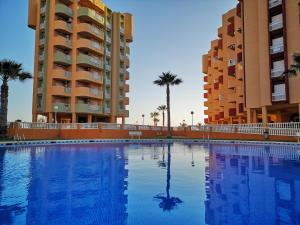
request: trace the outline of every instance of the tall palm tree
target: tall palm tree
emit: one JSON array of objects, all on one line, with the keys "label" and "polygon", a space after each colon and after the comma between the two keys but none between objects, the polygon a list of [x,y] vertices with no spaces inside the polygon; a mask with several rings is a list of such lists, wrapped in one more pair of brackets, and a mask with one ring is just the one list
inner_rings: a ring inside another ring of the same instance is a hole
[{"label": "tall palm tree", "polygon": [[157,124],[159,121],[159,119],[157,118],[159,115],[159,113],[155,111],[155,112],[150,113],[150,115],[153,120],[154,126],[157,126]]},{"label": "tall palm tree", "polygon": [[165,197],[163,194],[158,194],[153,198],[158,199],[162,202],[159,203],[159,207],[163,209],[163,211],[170,211],[177,207],[178,203],[179,204],[184,202],[179,198],[177,197],[173,197],[170,195],[170,191],[171,185],[170,186],[171,176],[171,145],[169,142],[168,147],[168,152],[167,171],[167,182],[166,189],[166,193]]},{"label": "tall palm tree", "polygon": [[162,123],[163,121],[163,128],[165,125],[165,111],[167,110],[167,106],[165,105],[160,105],[157,109],[157,110],[162,112],[163,119]]},{"label": "tall palm tree", "polygon": [[169,138],[171,135],[171,126],[170,107],[170,86],[173,86],[181,84],[183,82],[182,79],[176,77],[178,76],[169,72],[165,72],[167,73],[161,73],[163,74],[159,76],[159,79],[155,80],[154,83],[155,84],[159,86],[166,86],[166,98],[167,108],[168,124],[168,128]]},{"label": "tall palm tree", "polygon": [[193,125],[193,121],[194,111],[191,111],[192,121],[192,127]]},{"label": "tall palm tree", "polygon": [[16,62],[11,60],[4,60],[0,61],[0,79],[2,80],[1,91],[1,103],[0,118],[0,122],[3,123],[7,123],[7,118],[8,98],[8,93],[9,89],[8,84],[9,81],[18,80],[22,82],[23,82],[28,79],[31,79],[32,77],[31,73],[27,72],[24,71],[22,64]]},{"label": "tall palm tree", "polygon": [[298,71],[299,73],[300,71],[300,53],[295,53],[293,56],[294,65],[293,63],[290,67],[284,74],[287,74],[292,76],[296,76]]}]

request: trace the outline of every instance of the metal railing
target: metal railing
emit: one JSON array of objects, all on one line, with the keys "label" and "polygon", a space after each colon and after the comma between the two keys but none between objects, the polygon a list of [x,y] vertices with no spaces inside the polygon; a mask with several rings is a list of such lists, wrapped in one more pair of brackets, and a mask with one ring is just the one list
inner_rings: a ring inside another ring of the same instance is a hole
[{"label": "metal railing", "polygon": [[[250,134],[263,135],[267,130],[270,135],[283,136],[300,136],[300,122],[289,122],[287,123],[265,123],[267,124],[260,123],[244,124],[212,125],[190,126],[183,128],[170,128],[174,131],[184,131],[184,130],[196,132],[204,132],[209,133],[213,132],[222,133]],[[167,131],[167,127],[158,126],[142,125],[123,124],[109,123],[74,123],[70,124],[50,123],[41,123],[19,122],[11,123],[11,125],[16,126],[22,129],[99,129],[122,130],[138,130]]]}]

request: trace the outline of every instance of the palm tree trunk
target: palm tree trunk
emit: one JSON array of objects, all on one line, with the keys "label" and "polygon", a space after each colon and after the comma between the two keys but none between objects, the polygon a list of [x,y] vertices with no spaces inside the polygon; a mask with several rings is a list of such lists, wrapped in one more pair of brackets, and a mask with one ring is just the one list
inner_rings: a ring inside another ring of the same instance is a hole
[{"label": "palm tree trunk", "polygon": [[1,123],[6,124],[7,122],[7,115],[8,99],[8,85],[7,80],[3,80],[3,82],[1,86],[1,110],[0,121]]},{"label": "palm tree trunk", "polygon": [[166,92],[167,96],[167,109],[168,125],[168,134],[170,138],[171,136],[171,125],[170,110],[170,88],[168,84],[167,83],[167,88]]},{"label": "palm tree trunk", "polygon": [[162,110],[163,114],[163,128],[165,125],[165,112],[163,111]]}]

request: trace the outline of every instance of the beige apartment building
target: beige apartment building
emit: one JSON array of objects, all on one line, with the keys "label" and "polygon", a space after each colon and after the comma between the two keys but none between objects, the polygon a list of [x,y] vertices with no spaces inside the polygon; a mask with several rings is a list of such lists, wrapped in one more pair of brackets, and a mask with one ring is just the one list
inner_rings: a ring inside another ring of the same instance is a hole
[{"label": "beige apartment building", "polygon": [[222,25],[218,30],[218,38],[211,42],[211,48],[207,54],[203,56],[203,69],[205,86],[204,87],[205,91],[204,96],[206,100],[204,104],[207,108],[204,113],[209,117],[205,121],[206,123],[221,124],[242,123],[246,122],[246,113],[245,108],[243,58],[243,45],[242,22],[241,7],[240,3],[237,7],[229,11],[222,16]]},{"label": "beige apartment building", "polygon": [[[215,67],[213,62],[215,49],[213,44],[208,54],[203,56],[203,71],[206,75],[204,77],[205,84],[204,88],[208,92],[204,94],[207,99],[204,105],[209,108],[204,112],[208,117],[205,122],[208,123],[231,123],[282,122],[299,121],[300,103],[300,76],[292,77],[284,74],[293,62],[292,58],[293,54],[300,52],[300,0],[240,0],[236,8],[223,15],[223,27],[218,30],[219,42],[221,39],[223,44],[223,63],[218,56],[219,65]],[[230,27],[229,21],[224,18],[235,16],[234,22],[233,37],[235,53],[236,54],[226,59],[224,56],[233,53],[233,46],[230,41],[226,41]],[[217,70],[218,70],[223,77],[223,87],[216,90],[213,87],[216,82]],[[231,70],[236,72],[233,79],[230,77],[225,85]],[[220,36],[220,30],[224,30],[227,26],[227,34]],[[236,113],[229,114],[229,109],[233,112],[233,102],[235,102]],[[217,116],[222,110],[224,108],[224,118]],[[230,85],[232,79],[235,85]],[[243,112],[240,117],[239,112]],[[229,90],[232,87],[233,92]],[[229,69],[231,65],[233,69]]]},{"label": "beige apartment building", "polygon": [[29,9],[28,26],[35,30],[35,62],[33,96],[32,117],[33,122],[37,121],[38,115],[46,116],[48,122],[74,123],[91,122],[116,122],[118,118],[122,118],[123,123],[130,113],[125,107],[130,103],[127,95],[129,88],[128,82],[129,78],[129,43],[132,42],[133,20],[132,15],[125,13],[114,12],[100,0],[29,0]]}]

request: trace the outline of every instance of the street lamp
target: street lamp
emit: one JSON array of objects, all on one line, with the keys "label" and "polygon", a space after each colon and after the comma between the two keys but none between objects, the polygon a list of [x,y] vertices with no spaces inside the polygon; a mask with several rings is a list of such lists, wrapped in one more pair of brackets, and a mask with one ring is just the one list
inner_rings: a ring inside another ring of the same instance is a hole
[{"label": "street lamp", "polygon": [[57,112],[59,108],[56,104],[54,107],[55,117],[55,123],[57,123]]},{"label": "street lamp", "polygon": [[142,115],[143,125],[144,127],[144,119],[145,115],[143,113]]},{"label": "street lamp", "polygon": [[192,119],[192,127],[193,125],[193,119],[194,111],[191,111]]}]

